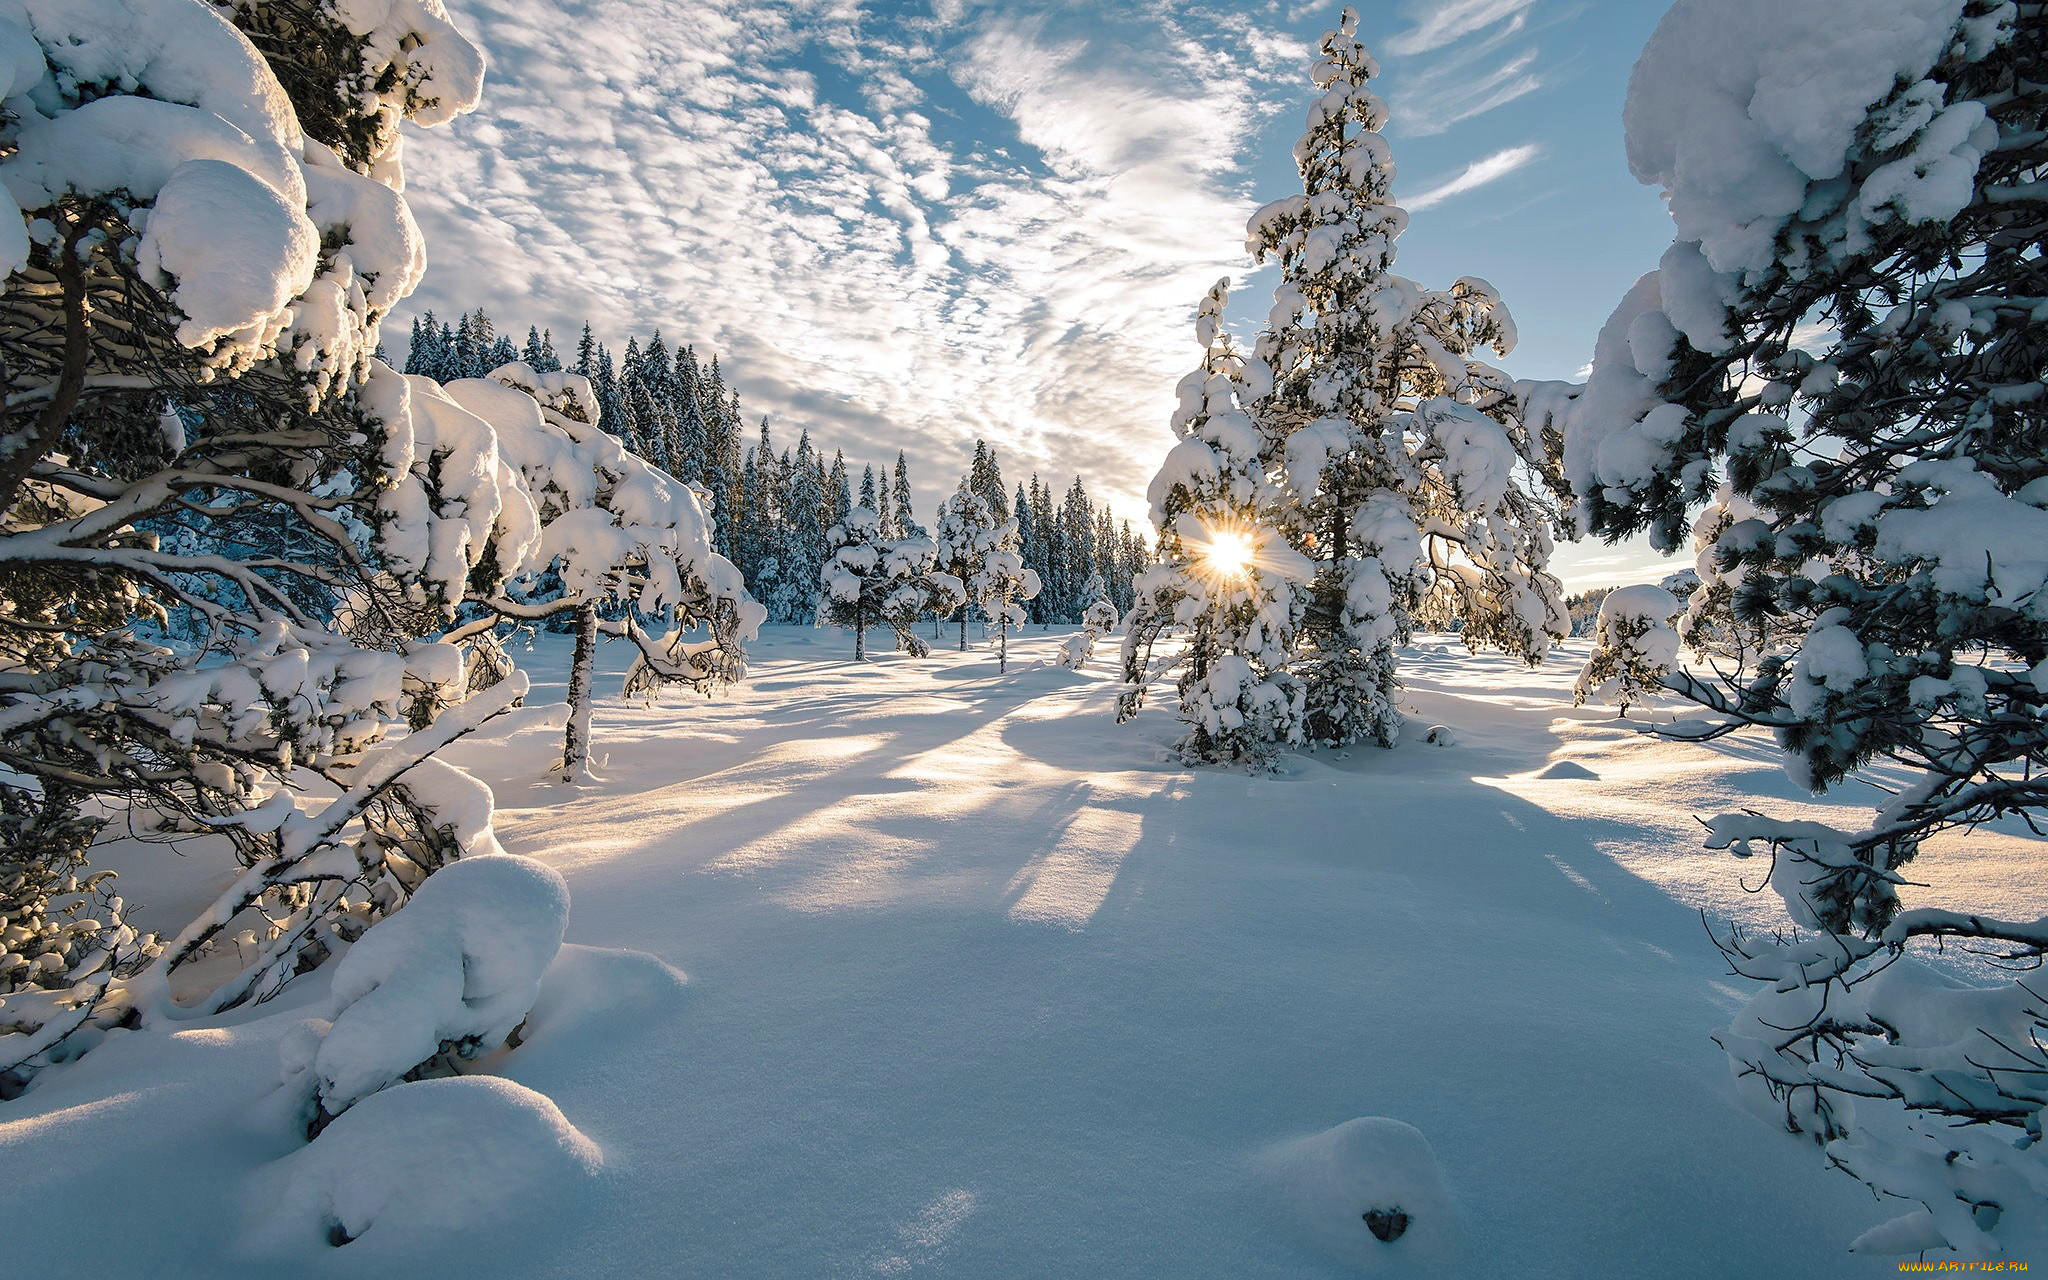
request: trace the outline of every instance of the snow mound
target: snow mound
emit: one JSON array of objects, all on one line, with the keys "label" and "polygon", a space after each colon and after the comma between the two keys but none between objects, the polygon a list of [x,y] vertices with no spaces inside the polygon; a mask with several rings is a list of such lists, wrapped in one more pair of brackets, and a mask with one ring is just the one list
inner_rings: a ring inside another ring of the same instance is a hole
[{"label": "snow mound", "polygon": [[311,1145],[284,1158],[261,1175],[266,1183],[281,1184],[275,1206],[251,1236],[259,1252],[301,1250],[316,1243],[369,1245],[397,1256],[436,1242],[452,1231],[474,1231],[507,1223],[526,1212],[553,1210],[603,1166],[602,1152],[546,1096],[503,1078],[476,1076],[412,1082],[382,1091],[335,1120]]},{"label": "snow mound", "polygon": [[568,891],[558,872],[534,860],[504,854],[463,859],[431,876],[401,910],[376,925],[344,955],[335,970],[330,1026],[312,1023],[308,1035],[285,1042],[283,1056],[284,1077],[308,1089],[321,1117],[332,1118],[450,1048],[465,1058],[503,1043],[525,1020],[539,993],[541,977],[560,948],[569,909]]},{"label": "snow mound", "polygon": [[1419,1129],[1387,1117],[1361,1117],[1313,1135],[1277,1144],[1261,1152],[1255,1163],[1304,1242],[1366,1274],[1437,1274],[1456,1257],[1458,1236],[1455,1207],[1445,1187],[1434,1152]]},{"label": "snow mound", "polygon": [[1540,779],[1598,780],[1599,776],[1597,772],[1573,761],[1557,761],[1536,775]]}]

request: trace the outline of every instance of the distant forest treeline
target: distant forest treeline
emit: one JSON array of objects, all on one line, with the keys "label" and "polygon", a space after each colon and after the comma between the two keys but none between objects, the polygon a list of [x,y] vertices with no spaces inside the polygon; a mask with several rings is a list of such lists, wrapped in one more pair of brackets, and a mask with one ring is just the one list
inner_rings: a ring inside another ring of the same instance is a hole
[{"label": "distant forest treeline", "polygon": [[[645,343],[631,336],[618,360],[585,323],[570,360],[559,354],[550,331],[529,327],[523,344],[515,344],[480,307],[450,325],[429,311],[413,323],[405,371],[444,382],[481,376],[518,360],[541,372],[569,370],[590,378],[601,410],[601,424],[641,457],[708,494],[716,519],[715,548],[738,566],[772,622],[809,624],[816,616],[827,531],[857,505],[877,511],[886,538],[925,534],[915,514],[907,457],[900,449],[892,464],[864,464],[857,480],[841,449],[827,454],[806,429],[778,451],[766,416],[749,432],[738,395],[715,354],[705,363],[690,345],[671,348],[657,330]],[[1021,554],[1043,583],[1039,596],[1024,605],[1031,622],[1076,624],[1089,603],[1088,580],[1098,574],[1120,614],[1131,607],[1131,578],[1150,561],[1148,541],[1093,500],[1077,475],[1063,494],[1037,476],[1008,489],[994,449],[980,440],[963,480],[1001,520],[1017,518]]]}]

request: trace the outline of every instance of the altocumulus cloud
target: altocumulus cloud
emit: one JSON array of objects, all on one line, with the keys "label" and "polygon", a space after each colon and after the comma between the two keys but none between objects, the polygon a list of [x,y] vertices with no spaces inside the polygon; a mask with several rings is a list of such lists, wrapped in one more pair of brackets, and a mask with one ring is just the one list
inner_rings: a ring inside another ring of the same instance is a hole
[{"label": "altocumulus cloud", "polygon": [[891,5],[872,15],[839,0],[753,5],[695,0],[457,0],[452,5],[492,59],[484,109],[455,128],[411,138],[413,190],[434,263],[414,306],[448,314],[483,304],[502,324],[550,324],[565,345],[586,317],[607,342],[655,328],[730,360],[750,418],[766,414],[788,435],[807,424],[860,461],[910,452],[929,506],[965,464],[963,447],[979,434],[997,445],[1011,479],[1035,470],[1062,483],[1075,470],[1128,514],[1160,450],[1174,382],[1198,359],[1186,324],[1194,301],[1217,276],[1242,265],[1243,222],[1252,205],[1241,153],[1275,112],[1304,103],[1307,48],[1286,38],[1244,39],[1245,26],[1279,27],[1234,7],[980,4]]}]

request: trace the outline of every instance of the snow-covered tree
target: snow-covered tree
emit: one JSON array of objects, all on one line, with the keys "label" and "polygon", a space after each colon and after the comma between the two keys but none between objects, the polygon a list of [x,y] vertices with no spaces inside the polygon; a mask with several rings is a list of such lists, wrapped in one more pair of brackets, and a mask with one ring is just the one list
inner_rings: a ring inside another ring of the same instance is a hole
[{"label": "snow-covered tree", "polygon": [[1593,651],[1575,683],[1574,698],[1577,705],[1592,699],[1614,699],[1622,714],[1662,689],[1662,679],[1674,668],[1680,646],[1680,636],[1670,625],[1683,607],[1674,595],[1660,586],[1640,585],[1610,590],[1602,599],[1597,616]]},{"label": "snow-covered tree", "polygon": [[1093,655],[1097,643],[1117,626],[1120,614],[1110,600],[1107,585],[1099,573],[1089,579],[1083,592],[1092,600],[1083,611],[1080,632],[1062,643],[1057,659],[1062,667],[1078,670],[1084,668]]},{"label": "snow-covered tree", "polygon": [[882,605],[900,583],[891,573],[900,566],[900,561],[892,563],[887,542],[881,537],[878,514],[866,507],[851,508],[845,521],[827,530],[827,546],[830,553],[821,570],[822,593],[818,605],[817,625],[834,625],[852,630],[855,638],[854,660],[866,660],[866,629],[882,622]]},{"label": "snow-covered tree", "polygon": [[1003,522],[995,531],[994,545],[983,559],[980,570],[964,588],[963,597],[979,600],[997,636],[999,672],[1007,672],[1007,636],[1011,630],[1022,628],[1027,617],[1023,604],[1039,593],[1041,584],[1035,572],[1025,566],[1017,548],[1017,527],[1014,518]]},{"label": "snow-covered tree", "polygon": [[[375,357],[381,319],[416,285],[425,262],[405,197],[397,143],[400,123],[441,124],[476,102],[483,62],[434,0],[392,6],[162,0],[75,0],[18,5],[0,25],[1,311],[10,413],[0,443],[0,831],[0,890],[11,929],[28,913],[74,910],[64,946],[41,943],[30,972],[5,965],[0,1088],[11,1088],[87,1024],[167,1004],[172,976],[187,984],[183,1013],[263,998],[405,897],[436,866],[490,839],[488,793],[432,753],[521,696],[519,679],[393,744],[378,739],[406,715],[406,685],[441,682],[450,650],[415,639],[456,605],[478,564],[451,511],[416,503],[400,483],[418,448],[407,380]],[[211,840],[246,868],[224,895],[160,949],[124,927],[117,897],[79,866],[108,813],[141,838]],[[250,937],[241,959],[195,978],[190,964],[239,929]],[[301,808],[298,779],[325,773],[342,791]]]},{"label": "snow-covered tree", "polygon": [[939,567],[937,545],[923,535],[883,540],[881,576],[887,583],[876,610],[877,616],[895,632],[898,649],[918,658],[929,656],[930,646],[914,631],[915,624],[926,619],[943,619],[964,606],[967,598],[965,584]]},{"label": "snow-covered tree", "polygon": [[971,472],[941,507],[937,522],[935,539],[938,568],[963,584],[967,599],[960,611],[958,646],[964,652],[968,646],[969,610],[979,608],[989,617],[984,587],[990,580],[985,573],[987,558],[1000,544],[998,523],[986,502],[971,488]]},{"label": "snow-covered tree", "polygon": [[1177,669],[1182,735],[1176,747],[1186,763],[1240,762],[1256,767],[1268,766],[1280,748],[1300,740],[1303,700],[1299,683],[1286,671],[1314,567],[1287,544],[1277,527],[1279,492],[1269,481],[1261,459],[1266,440],[1243,407],[1247,366],[1223,328],[1228,281],[1219,281],[1202,300],[1195,329],[1205,353],[1201,367],[1182,380],[1171,428],[1179,438],[1151,485],[1152,521],[1159,531],[1157,563],[1137,577],[1122,655],[1125,688],[1119,700],[1119,720],[1137,714],[1151,684]]},{"label": "snow-covered tree", "polygon": [[[601,630],[625,637],[639,650],[624,687],[627,694],[644,694],[672,684],[707,693],[742,677],[745,669],[744,642],[752,637],[765,612],[748,594],[735,566],[712,550],[712,525],[695,492],[628,451],[597,424],[598,406],[589,380],[572,373],[542,374],[515,362],[482,379],[414,386],[415,398],[435,432],[417,465],[430,490],[475,439],[491,439],[499,456],[500,514],[491,529],[488,556],[503,576],[495,588],[469,597],[486,615],[449,633],[450,641],[471,641],[489,635],[502,619],[530,622],[572,614],[576,637],[568,688],[569,716],[559,774],[567,782],[588,777],[594,650]],[[523,598],[518,585],[546,569],[559,585],[558,595],[539,603]],[[639,619],[659,618],[670,628],[666,637],[652,637]]]},{"label": "snow-covered tree", "polygon": [[1997,1253],[1997,1221],[2045,1212],[2038,1146],[2048,1094],[2048,1008],[2035,981],[1961,987],[1919,969],[1913,954],[1953,940],[2029,966],[2048,953],[2048,923],[1900,903],[1899,888],[1931,836],[2009,816],[2038,824],[2048,782],[2048,400],[2043,399],[2048,253],[2048,14],[2040,4],[1870,2],[1849,17],[1832,3],[1741,4],[1680,0],[1662,21],[1633,73],[1626,115],[1629,160],[1640,178],[1664,187],[1677,232],[1658,269],[1637,282],[1600,333],[1589,384],[1568,408],[1565,459],[1587,529],[1611,539],[1640,532],[1673,549],[1692,524],[1708,539],[1692,625],[1771,623],[1779,638],[1720,680],[1673,672],[1664,684],[1713,713],[1694,735],[1768,727],[1797,783],[1822,791],[1874,762],[1904,770],[1909,780],[1859,829],[1752,812],[1713,819],[1711,845],[1768,854],[1796,933],[1723,933],[1723,952],[1762,992],[1722,1039],[1737,1062],[1784,1104],[1786,1122],[1826,1144],[1829,1161],[1915,1208],[1859,1243],[1900,1252],[1947,1247],[1968,1258]]},{"label": "snow-covered tree", "polygon": [[1322,93],[1294,150],[1305,190],[1260,208],[1249,223],[1248,248],[1257,262],[1278,264],[1281,276],[1268,326],[1255,349],[1253,411],[1266,439],[1261,458],[1289,490],[1280,522],[1292,546],[1318,565],[1292,669],[1306,686],[1305,736],[1314,743],[1393,742],[1399,727],[1393,650],[1423,610],[1455,611],[1467,641],[1538,661],[1567,626],[1561,591],[1545,567],[1552,546],[1549,503],[1534,477],[1548,457],[1519,421],[1511,382],[1472,354],[1488,345],[1505,355],[1516,341],[1513,324],[1494,290],[1481,279],[1463,278],[1446,291],[1428,290],[1392,273],[1396,240],[1408,218],[1392,201],[1393,163],[1382,134],[1387,109],[1367,86],[1378,67],[1355,37],[1356,12],[1346,8],[1338,29],[1325,34],[1311,77]]}]

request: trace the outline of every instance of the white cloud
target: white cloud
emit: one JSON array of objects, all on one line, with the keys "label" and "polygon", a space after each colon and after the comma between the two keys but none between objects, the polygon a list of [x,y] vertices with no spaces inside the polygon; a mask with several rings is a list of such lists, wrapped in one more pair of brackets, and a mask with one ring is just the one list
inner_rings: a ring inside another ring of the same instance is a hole
[{"label": "white cloud", "polygon": [[1502,150],[1472,163],[1456,176],[1413,196],[1399,201],[1400,205],[1411,212],[1421,210],[1497,181],[1532,162],[1541,154],[1541,146],[1534,144],[1525,144]]},{"label": "white cloud", "polygon": [[808,425],[858,463],[909,452],[923,507],[951,488],[977,434],[996,444],[1012,482],[1035,470],[1064,486],[1075,472],[1135,517],[1148,460],[1164,451],[1173,384],[1198,358],[1186,319],[1203,289],[1242,260],[1241,153],[1279,102],[1306,100],[1300,47],[1282,38],[1245,44],[1221,24],[1148,11],[1141,37],[1005,7],[947,6],[928,19],[877,17],[837,0],[695,0],[652,7],[632,0],[455,0],[493,62],[479,115],[409,140],[412,193],[434,264],[414,306],[447,314],[484,305],[503,326],[552,325],[562,346],[585,317],[608,343],[652,330],[720,355],[750,417],[772,414],[780,444]]},{"label": "white cloud", "polygon": [[1532,46],[1486,74],[1474,76],[1461,72],[1447,72],[1434,68],[1426,76],[1409,81],[1400,98],[1401,114],[1397,117],[1403,132],[1419,136],[1442,134],[1454,125],[1497,108],[1544,88],[1544,82],[1534,69],[1539,51]]},{"label": "white cloud", "polygon": [[1386,52],[1403,56],[1431,52],[1483,31],[1497,23],[1517,18],[1536,0],[1423,0],[1408,7],[1412,28],[1385,40]]}]

